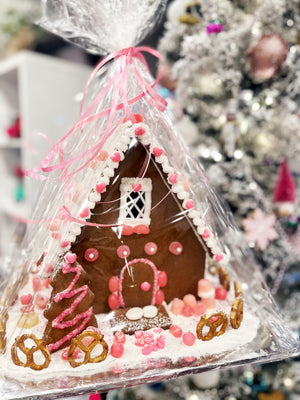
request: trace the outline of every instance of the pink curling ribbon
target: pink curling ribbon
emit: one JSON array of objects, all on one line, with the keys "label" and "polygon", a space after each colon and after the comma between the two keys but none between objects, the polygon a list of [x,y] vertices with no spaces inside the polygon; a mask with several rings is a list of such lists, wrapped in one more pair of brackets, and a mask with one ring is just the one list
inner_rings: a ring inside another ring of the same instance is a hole
[{"label": "pink curling ribbon", "polygon": [[[25,175],[42,181],[48,178],[40,172],[49,172],[57,170],[63,170],[77,161],[86,159],[83,165],[70,174],[64,174],[64,178],[71,176],[83,169],[94,159],[102,148],[107,139],[112,135],[121,120],[117,121],[113,128],[113,123],[116,118],[116,112],[123,109],[123,114],[128,116],[134,123],[134,116],[129,107],[145,96],[152,106],[161,111],[165,110],[167,103],[153,88],[157,83],[157,79],[151,85],[143,79],[135,65],[135,59],[137,59],[149,70],[146,60],[142,52],[148,53],[159,59],[161,58],[160,53],[154,49],[146,46],[141,46],[136,48],[131,47],[117,51],[104,58],[96,67],[89,78],[83,92],[83,98],[80,109],[82,114],[79,119],[71,129],[51,148],[49,153],[41,162],[38,167],[26,171]],[[89,123],[105,116],[109,116],[106,128],[102,139],[92,147],[80,154],[67,160],[60,159],[60,162],[54,165],[50,165],[53,160],[55,155],[59,153],[61,147],[68,137],[78,129],[82,130],[83,127]],[[122,57],[121,73],[116,72],[96,97],[86,111],[82,113],[84,100],[89,86],[101,68],[113,59],[117,59]],[[127,67],[130,67],[142,89],[141,93],[137,96],[131,99],[127,99],[126,93],[127,85]],[[93,113],[100,102],[113,87],[112,103],[110,107],[100,112]],[[117,104],[118,97],[121,97],[121,103]]]}]

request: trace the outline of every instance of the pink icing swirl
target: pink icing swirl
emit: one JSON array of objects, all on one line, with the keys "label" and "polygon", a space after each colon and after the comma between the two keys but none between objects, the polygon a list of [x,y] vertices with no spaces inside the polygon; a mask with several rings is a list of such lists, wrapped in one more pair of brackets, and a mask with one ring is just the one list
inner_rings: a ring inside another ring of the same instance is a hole
[{"label": "pink icing swirl", "polygon": [[65,298],[70,298],[80,293],[76,298],[72,304],[58,315],[52,322],[52,328],[63,329],[74,326],[82,319],[82,323],[75,329],[58,341],[54,343],[47,345],[47,347],[50,352],[56,350],[60,347],[67,341],[78,335],[86,327],[92,316],[93,312],[93,307],[90,307],[88,310],[78,314],[72,319],[67,321],[64,321],[65,318],[72,314],[77,306],[83,299],[87,294],[89,290],[88,286],[85,285],[73,290],[73,288],[80,276],[83,268],[79,265],[72,267],[70,263],[65,263],[62,267],[63,274],[71,273],[75,273],[75,276],[71,282],[68,288],[61,292],[56,295],[53,300],[56,304]]}]

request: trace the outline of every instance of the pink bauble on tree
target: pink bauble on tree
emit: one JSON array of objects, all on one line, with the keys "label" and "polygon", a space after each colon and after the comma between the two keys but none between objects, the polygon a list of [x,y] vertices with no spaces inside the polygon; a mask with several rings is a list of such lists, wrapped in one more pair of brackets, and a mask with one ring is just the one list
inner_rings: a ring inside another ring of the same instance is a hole
[{"label": "pink bauble on tree", "polygon": [[293,176],[290,171],[286,159],[281,164],[279,168],[276,185],[274,189],[273,196],[273,200],[276,211],[279,216],[288,216],[292,214],[294,210],[294,205],[296,201],[296,190],[295,181]]}]

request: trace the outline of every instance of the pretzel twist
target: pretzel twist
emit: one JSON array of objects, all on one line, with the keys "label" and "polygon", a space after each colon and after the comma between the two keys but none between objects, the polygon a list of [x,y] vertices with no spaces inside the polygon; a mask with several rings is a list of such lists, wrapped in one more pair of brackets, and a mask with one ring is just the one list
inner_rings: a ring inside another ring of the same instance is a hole
[{"label": "pretzel twist", "polygon": [[[197,325],[196,331],[198,339],[205,341],[211,340],[214,336],[219,336],[225,333],[228,324],[228,320],[226,314],[223,312],[219,312],[209,316],[203,315]],[[202,333],[205,326],[206,327],[210,328],[206,335]],[[217,329],[220,327],[219,331]]]},{"label": "pretzel twist", "polygon": [[232,305],[230,316],[230,323],[232,327],[232,328],[237,329],[239,328],[243,319],[243,301],[242,296],[237,296],[239,297],[236,297]]},{"label": "pretzel twist", "polygon": [[[74,368],[89,363],[98,363],[103,361],[106,359],[108,352],[108,344],[103,339],[104,335],[100,335],[96,332],[92,331],[84,331],[79,335],[72,339],[71,344],[69,348],[68,354],[68,358],[70,365]],[[76,347],[82,350],[84,354],[84,360],[79,362],[75,361],[74,354]],[[103,349],[101,354],[91,359],[91,353],[97,344],[100,344]],[[81,341],[86,337],[91,337],[93,338],[92,342],[86,345]]]},{"label": "pretzel twist", "polygon": [[218,270],[219,277],[220,283],[223,287],[225,289],[228,291],[230,290],[230,277],[226,268],[222,267],[221,266]]},{"label": "pretzel twist", "polygon": [[[35,335],[31,334],[24,334],[20,337],[17,337],[11,349],[11,354],[13,362],[18,366],[27,367],[37,371],[44,369],[48,367],[51,360],[50,352],[45,345],[44,341],[40,339],[37,339]],[[34,354],[39,351],[41,352],[45,359],[43,364],[37,364],[34,360]],[[25,354],[26,358],[26,362],[21,361],[18,355],[18,349]],[[25,341],[30,338],[36,345],[31,347],[26,347]]]}]

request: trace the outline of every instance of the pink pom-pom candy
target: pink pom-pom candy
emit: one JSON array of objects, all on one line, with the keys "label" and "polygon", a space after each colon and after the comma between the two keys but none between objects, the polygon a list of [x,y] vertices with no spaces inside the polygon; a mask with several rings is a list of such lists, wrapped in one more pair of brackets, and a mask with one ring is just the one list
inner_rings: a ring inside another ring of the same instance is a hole
[{"label": "pink pom-pom candy", "polygon": [[178,315],[182,314],[182,311],[184,306],[184,302],[182,300],[178,299],[174,299],[171,306],[171,311],[173,314]]},{"label": "pink pom-pom candy", "polygon": [[195,338],[196,339],[194,334],[193,333],[189,331],[189,332],[184,333],[183,336],[183,343],[188,346],[193,346],[195,342]]},{"label": "pink pom-pom candy", "polygon": [[215,288],[215,298],[219,300],[225,300],[227,296],[227,291],[223,286],[219,286]]},{"label": "pink pom-pom candy", "polygon": [[124,344],[126,339],[125,333],[121,331],[117,331],[119,332],[115,332],[114,337],[114,341],[117,343]]},{"label": "pink pom-pom candy", "polygon": [[142,127],[140,126],[136,128],[135,129],[135,134],[136,136],[140,136],[144,135],[145,131],[146,130]]}]

